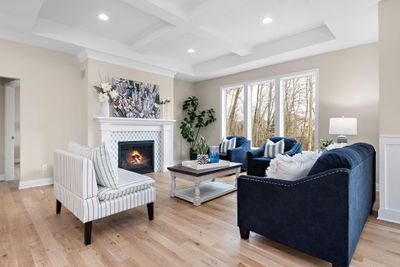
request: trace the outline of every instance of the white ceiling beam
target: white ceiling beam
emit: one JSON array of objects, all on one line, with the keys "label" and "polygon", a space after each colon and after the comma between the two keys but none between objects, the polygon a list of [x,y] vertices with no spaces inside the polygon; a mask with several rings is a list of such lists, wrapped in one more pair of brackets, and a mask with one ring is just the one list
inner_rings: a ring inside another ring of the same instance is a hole
[{"label": "white ceiling beam", "polygon": [[[203,23],[207,22],[216,16],[221,14],[221,10],[217,7],[223,4],[224,0],[207,0],[202,4],[193,12],[193,16],[189,18],[184,15],[184,12],[175,6],[171,5],[169,1],[161,0],[122,0],[125,2],[168,23],[172,24],[176,28],[169,30],[161,30],[158,32],[150,33],[148,37],[145,37],[133,43],[132,48],[138,50],[146,46],[152,42],[166,37],[170,34],[175,36],[176,35],[184,33],[190,33],[208,41],[216,44],[223,48],[228,50],[233,53],[240,56],[245,56],[251,54],[252,51],[250,47],[232,39],[225,35],[219,32],[213,32],[209,29],[202,27]],[[241,2],[238,0],[233,0],[229,8],[232,8]],[[218,9],[220,13],[213,12],[213,10]]]}]

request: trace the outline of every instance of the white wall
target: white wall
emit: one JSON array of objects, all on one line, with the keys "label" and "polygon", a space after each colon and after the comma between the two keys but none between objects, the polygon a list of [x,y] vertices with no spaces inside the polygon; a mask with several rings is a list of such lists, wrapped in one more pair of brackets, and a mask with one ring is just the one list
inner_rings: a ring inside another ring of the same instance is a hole
[{"label": "white wall", "polygon": [[194,83],[175,79],[174,82],[174,108],[173,110],[174,114],[174,118],[176,121],[174,129],[174,161],[178,162],[189,159],[189,149],[190,147],[188,142],[181,137],[180,130],[180,124],[184,118],[185,114],[182,109],[182,105],[185,100],[189,97],[195,95]]},{"label": "white wall", "polygon": [[[4,40],[0,40],[0,56],[2,63],[0,67],[0,76],[21,79],[20,104],[20,138],[21,148],[20,152],[21,164],[21,180],[27,180],[51,177],[52,173],[53,152],[57,149],[65,147],[70,139],[84,142],[84,137],[87,130],[86,121],[86,104],[82,95],[79,63],[75,56],[57,52],[50,50]],[[41,170],[42,164],[48,164],[49,168],[46,172]]]},{"label": "white wall", "polygon": [[5,131],[4,133],[4,125],[5,121],[4,116],[4,99],[5,95],[4,91],[4,87],[2,83],[0,83],[0,175],[3,175],[4,173],[4,162],[5,158],[4,151],[5,147],[4,140],[5,136],[4,138]]},{"label": "white wall", "polygon": [[339,116],[358,117],[358,136],[348,136],[350,142],[362,141],[370,143],[378,149],[378,120],[379,98],[379,69],[378,44],[374,43],[333,52],[284,63],[201,82],[195,84],[196,94],[199,98],[204,108],[214,108],[217,113],[217,122],[209,126],[205,133],[211,144],[217,144],[221,138],[220,133],[221,115],[219,90],[221,86],[240,82],[260,79],[313,69],[319,69],[319,138],[328,137],[329,118]]},{"label": "white wall", "polygon": [[400,1],[396,0],[384,0],[379,3],[379,29],[380,33],[379,52],[380,59],[379,63],[380,75],[380,106],[379,115],[380,125],[379,129],[380,139],[380,153],[381,157],[380,164],[380,201],[379,218],[390,221],[400,223],[400,196],[399,192],[400,186],[400,125],[399,121],[400,107],[399,101],[400,97],[399,75],[400,71]]}]

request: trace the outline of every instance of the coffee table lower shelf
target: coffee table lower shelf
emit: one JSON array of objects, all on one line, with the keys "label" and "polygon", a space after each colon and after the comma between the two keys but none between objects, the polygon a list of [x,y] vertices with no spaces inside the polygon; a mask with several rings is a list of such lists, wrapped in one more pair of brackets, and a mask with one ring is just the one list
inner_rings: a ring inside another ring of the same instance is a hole
[{"label": "coffee table lower shelf", "polygon": [[197,206],[204,202],[208,201],[235,191],[238,189],[234,185],[222,182],[216,181],[211,181],[209,182],[204,182],[199,185],[200,194],[200,198],[196,200],[195,193],[195,186],[180,189],[176,189],[175,193],[175,197],[181,198],[182,199],[193,203]]}]

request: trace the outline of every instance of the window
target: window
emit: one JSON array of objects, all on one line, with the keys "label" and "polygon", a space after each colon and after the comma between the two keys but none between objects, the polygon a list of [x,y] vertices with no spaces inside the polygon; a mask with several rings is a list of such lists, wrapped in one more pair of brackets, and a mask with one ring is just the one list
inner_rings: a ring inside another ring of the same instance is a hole
[{"label": "window", "polygon": [[262,145],[268,138],[275,135],[275,80],[268,80],[270,81],[255,83],[249,85],[251,92],[251,122],[252,144],[257,147]]},{"label": "window", "polygon": [[222,88],[222,105],[223,109],[222,130],[222,136],[237,135],[241,135],[245,136],[252,141],[252,146],[255,147],[261,146],[269,138],[276,136],[292,137],[302,143],[303,150],[313,150],[317,148],[316,121],[316,117],[317,71],[310,71],[292,75],[288,75],[266,79],[261,81],[246,83],[231,87]]},{"label": "window", "polygon": [[283,98],[284,132],[284,136],[290,136],[296,139],[302,144],[303,150],[311,150],[315,148],[315,91],[315,77],[314,73],[312,73],[294,77],[281,79],[281,89],[283,93]]},{"label": "window", "polygon": [[224,90],[225,100],[225,108],[226,122],[225,127],[226,127],[225,131],[225,135],[228,136],[234,135],[239,136],[243,136],[244,134],[244,89],[242,85],[237,87],[227,88]]}]

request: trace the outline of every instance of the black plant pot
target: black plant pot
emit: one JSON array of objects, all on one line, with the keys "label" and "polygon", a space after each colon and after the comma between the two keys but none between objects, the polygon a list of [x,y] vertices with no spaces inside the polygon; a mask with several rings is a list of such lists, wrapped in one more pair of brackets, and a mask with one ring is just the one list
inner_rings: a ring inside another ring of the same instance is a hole
[{"label": "black plant pot", "polygon": [[190,160],[197,160],[197,153],[192,149],[190,149]]}]

